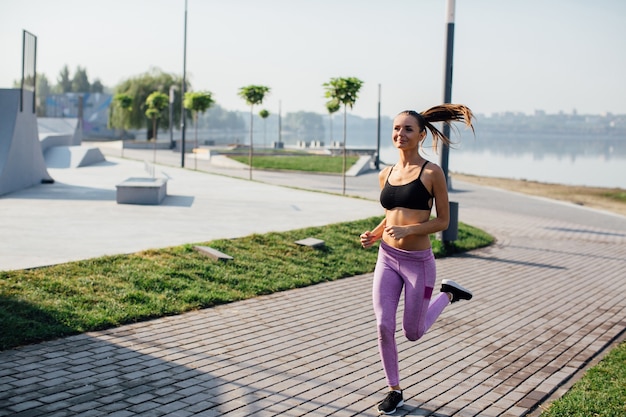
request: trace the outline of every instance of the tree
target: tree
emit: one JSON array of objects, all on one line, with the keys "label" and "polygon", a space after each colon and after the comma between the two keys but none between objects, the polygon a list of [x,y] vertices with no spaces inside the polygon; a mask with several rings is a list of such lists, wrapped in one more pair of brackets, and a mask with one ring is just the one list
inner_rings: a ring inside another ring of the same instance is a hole
[{"label": "tree", "polygon": [[346,183],[346,179],[345,175],[346,171],[346,161],[347,157],[346,150],[346,142],[347,106],[349,105],[351,110],[358,97],[358,94],[364,82],[359,79],[354,77],[340,78],[333,78],[328,82],[323,84],[326,90],[325,96],[344,105],[343,136],[343,194],[345,194]]},{"label": "tree", "polygon": [[323,136],[325,127],[324,124],[323,115],[313,112],[300,111],[296,112],[291,112],[286,114],[284,126],[285,130],[295,135],[299,140],[311,140],[318,139]]},{"label": "tree", "polygon": [[98,79],[96,79],[91,85],[90,91],[93,93],[103,93],[104,91],[104,87],[100,80]]},{"label": "tree", "polygon": [[153,138],[156,142],[158,133],[156,122],[162,115],[163,110],[168,107],[169,97],[165,94],[159,91],[155,91],[148,96],[145,102],[147,108],[146,115],[152,120],[153,124]]},{"label": "tree", "polygon": [[269,117],[270,113],[267,109],[263,109],[259,112],[259,116],[264,120],[264,147],[267,147],[266,140],[266,119]]},{"label": "tree", "polygon": [[77,67],[71,82],[72,92],[81,93],[81,92],[85,93],[90,92],[91,88],[86,69],[77,66]]},{"label": "tree", "polygon": [[153,141],[154,139],[154,162],[156,163],[157,136],[158,130],[157,121],[162,115],[163,110],[168,107],[169,102],[169,98],[166,94],[156,91],[151,93],[146,100],[146,105],[147,109],[145,112],[146,116],[152,120],[153,129],[152,130],[154,134]]},{"label": "tree", "polygon": [[333,113],[337,112],[340,108],[341,104],[338,100],[332,99],[334,100],[331,100],[326,103],[326,107],[329,114],[329,122],[330,138],[331,144],[333,141],[333,132],[332,123]]},{"label": "tree", "polygon": [[[183,104],[185,108],[192,111],[194,120],[195,130],[195,147],[198,148],[198,139],[197,135],[198,131],[198,114],[203,113],[212,106],[215,102],[212,96],[212,93],[208,91],[204,91],[200,92],[186,92],[185,95]],[[195,158],[195,167],[197,170],[197,158]]]},{"label": "tree", "polygon": [[[108,124],[110,128],[119,128],[123,130],[130,128],[130,112],[132,111],[133,103],[133,99],[130,95],[124,94],[116,94],[113,98],[113,103],[109,109],[109,119]],[[123,158],[125,132],[122,132],[122,148],[121,155]]]},{"label": "tree", "polygon": [[216,104],[209,109],[205,114],[200,115],[198,121],[200,126],[206,125],[213,129],[236,130],[244,130],[246,126],[244,119],[237,111],[228,111],[221,107],[220,105]]},{"label": "tree", "polygon": [[111,115],[109,118],[109,127],[115,128],[128,129],[131,127],[130,122],[130,112],[133,107],[133,97],[127,94],[121,93],[114,95],[112,108],[116,108],[120,110],[119,112],[110,111]]},{"label": "tree", "polygon": [[51,87],[48,79],[45,74],[37,74],[36,92],[37,104],[37,116],[42,117],[46,117],[46,103],[47,97],[51,92]]},{"label": "tree", "polygon": [[57,84],[56,89],[58,93],[67,93],[72,91],[72,81],[70,78],[70,74],[69,69],[67,65],[65,65],[62,70],[61,70],[57,79]]},{"label": "tree", "polygon": [[[159,91],[169,96],[169,90],[172,85],[180,86],[182,82],[182,78],[160,71],[159,69],[153,68],[148,72],[128,79],[120,83],[115,89],[115,93],[123,93],[133,97],[133,106],[129,116],[130,127],[137,129],[143,128],[146,124],[145,112],[146,110],[146,99],[152,92]],[[174,103],[174,111],[173,113],[174,125],[180,125],[181,115],[181,103],[182,99],[180,95],[176,95]],[[151,128],[148,123],[148,131],[147,138],[151,139]],[[166,124],[169,125],[169,115],[165,115]],[[190,86],[188,82],[185,90],[190,90]]]},{"label": "tree", "polygon": [[253,144],[253,107],[257,104],[262,104],[266,94],[270,93],[270,88],[265,86],[251,85],[240,88],[239,96],[245,100],[248,105],[250,105],[250,137],[249,160],[249,178],[252,179],[252,166]]}]

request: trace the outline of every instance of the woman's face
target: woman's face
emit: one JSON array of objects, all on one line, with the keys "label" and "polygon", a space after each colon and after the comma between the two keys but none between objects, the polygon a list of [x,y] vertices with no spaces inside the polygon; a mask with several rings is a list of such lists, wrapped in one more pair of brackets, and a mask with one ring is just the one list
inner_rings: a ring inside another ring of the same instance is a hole
[{"label": "woman's face", "polygon": [[405,114],[400,114],[394,119],[392,137],[393,144],[396,148],[401,150],[418,148],[419,144],[424,138],[426,134],[425,130],[421,130],[415,117]]}]

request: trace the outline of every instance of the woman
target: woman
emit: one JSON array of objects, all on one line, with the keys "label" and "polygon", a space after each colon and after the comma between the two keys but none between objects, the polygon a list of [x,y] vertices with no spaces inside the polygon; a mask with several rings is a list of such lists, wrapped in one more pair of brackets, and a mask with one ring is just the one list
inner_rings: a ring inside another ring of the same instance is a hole
[{"label": "woman", "polygon": [[[431,133],[435,152],[439,141],[449,144],[449,139],[432,124],[438,122],[450,123],[454,121],[462,121],[473,130],[471,110],[464,105],[444,104],[419,113],[405,110],[394,119],[392,140],[399,153],[399,161],[393,166],[387,167],[378,175],[381,189],[380,200],[385,210],[385,218],[371,231],[364,232],[359,238],[364,249],[371,247],[377,240],[381,240],[373,283],[373,305],[377,321],[379,352],[390,390],[386,397],[377,407],[380,414],[391,414],[404,403],[399,379],[398,358],[395,336],[396,324],[396,313],[403,286],[405,293],[405,304],[403,322],[404,335],[412,342],[422,337],[449,303],[472,298],[472,293],[453,281],[443,280],[440,294],[431,299],[436,277],[435,262],[428,235],[447,229],[449,221],[449,204],[446,180],[442,168],[420,156],[420,151],[428,129]],[[436,217],[431,218],[433,200],[436,208]]]}]

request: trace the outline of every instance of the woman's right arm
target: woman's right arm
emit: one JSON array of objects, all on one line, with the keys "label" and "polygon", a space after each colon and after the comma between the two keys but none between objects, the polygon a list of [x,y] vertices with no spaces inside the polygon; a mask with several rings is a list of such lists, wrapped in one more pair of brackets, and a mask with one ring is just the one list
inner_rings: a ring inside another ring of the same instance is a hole
[{"label": "woman's right arm", "polygon": [[360,235],[360,241],[362,246],[367,249],[373,245],[377,240],[381,239],[386,225],[386,217],[371,231],[366,231]]},{"label": "woman's right arm", "polygon": [[[382,220],[373,230],[364,232],[360,236],[361,245],[365,248],[371,247],[377,240],[381,239],[386,225],[386,216]],[[387,167],[379,173],[379,180],[380,188],[383,188],[389,171],[392,167]]]}]

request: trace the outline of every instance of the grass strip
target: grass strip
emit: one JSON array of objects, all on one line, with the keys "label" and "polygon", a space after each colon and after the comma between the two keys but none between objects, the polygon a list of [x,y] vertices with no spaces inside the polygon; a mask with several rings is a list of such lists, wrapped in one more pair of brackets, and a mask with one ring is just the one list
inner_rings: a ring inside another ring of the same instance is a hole
[{"label": "grass strip", "polygon": [[[343,169],[343,157],[339,155],[336,156],[328,155],[254,155],[252,161],[252,166],[256,169],[279,170],[286,170],[303,171],[321,173],[341,173]],[[249,157],[245,155],[227,155],[232,159],[245,164],[249,164]],[[359,157],[351,155],[346,158],[348,168],[355,164]]]},{"label": "grass strip", "polygon": [[581,379],[575,383],[571,389],[561,398],[548,406],[547,410],[543,411],[540,417],[621,417],[626,416],[626,342],[622,342],[619,346],[613,349],[595,366],[589,369]]},{"label": "grass strip", "polygon": [[[378,224],[382,217],[373,217],[368,219],[278,233],[256,234],[241,238],[217,240],[196,244],[209,246],[234,257],[232,261],[216,262],[193,249],[194,244],[151,250],[125,255],[108,256],[36,269],[0,272],[0,350],[88,331],[99,330],[125,324],[217,305],[262,295],[371,272],[376,262],[377,250],[365,250],[359,245],[358,234]],[[433,250],[438,257],[445,256],[445,252],[464,251],[491,244],[494,238],[480,230],[464,224],[459,224],[459,239],[452,247],[444,248],[437,241],[433,241]],[[299,246],[294,241],[314,236],[327,244],[321,249]]]},{"label": "grass strip", "polygon": [[602,194],[600,194],[604,197],[620,202],[626,203],[626,191],[624,191],[620,189],[616,189],[614,190],[610,190]]}]

